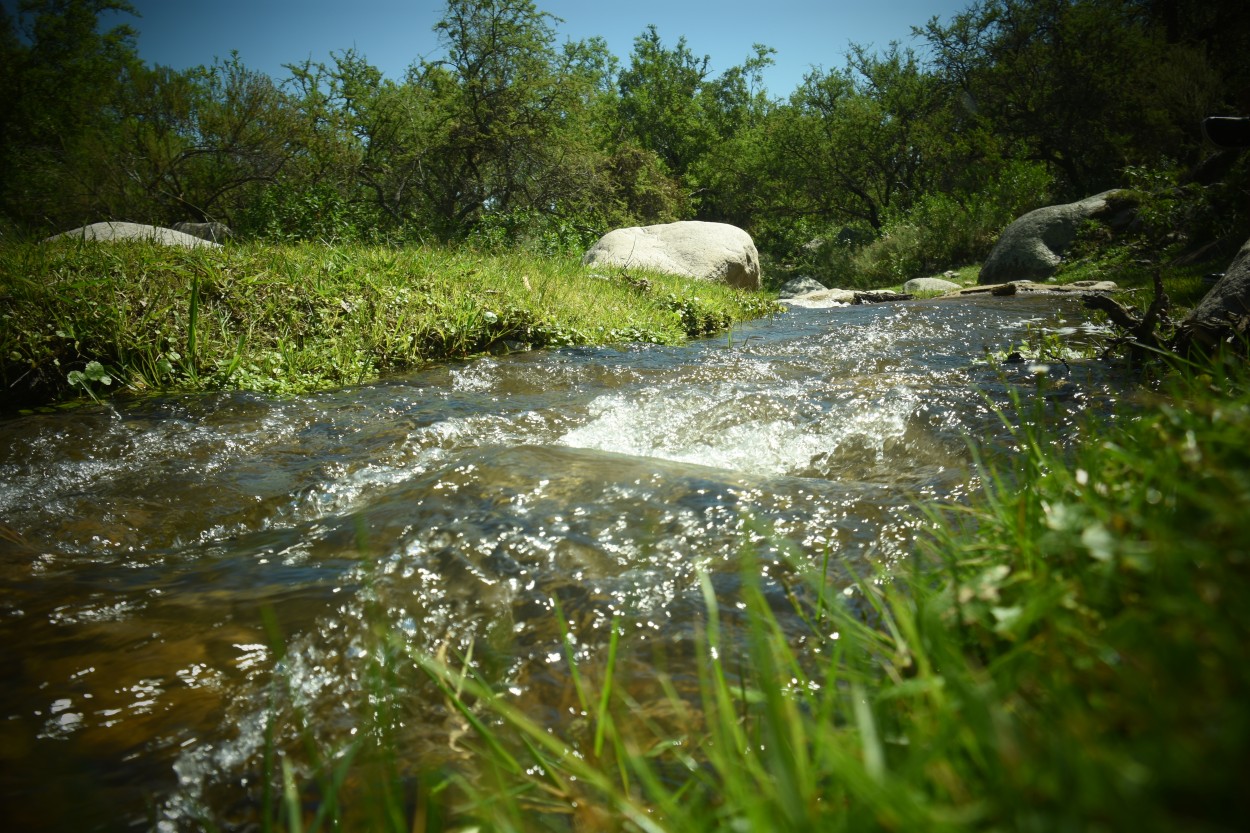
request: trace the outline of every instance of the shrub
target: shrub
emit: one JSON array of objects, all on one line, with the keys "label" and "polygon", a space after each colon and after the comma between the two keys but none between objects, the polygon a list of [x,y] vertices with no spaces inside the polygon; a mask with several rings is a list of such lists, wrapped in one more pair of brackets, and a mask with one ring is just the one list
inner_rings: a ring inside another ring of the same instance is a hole
[{"label": "shrub", "polygon": [[288,243],[311,241],[329,243],[367,242],[377,240],[379,224],[371,209],[364,203],[352,201],[331,184],[322,183],[299,189],[285,184],[269,186],[250,204],[237,223],[239,233],[275,242]]},{"label": "shrub", "polygon": [[853,225],[820,245],[812,275],[832,285],[850,288],[878,288],[983,259],[988,254],[1001,229],[1023,213],[1047,202],[1051,181],[1044,168],[1036,163],[1017,161],[1006,164],[998,177],[991,179],[991,188],[972,194],[933,192],[921,196],[911,207],[888,217],[881,230],[868,241],[860,244]]}]

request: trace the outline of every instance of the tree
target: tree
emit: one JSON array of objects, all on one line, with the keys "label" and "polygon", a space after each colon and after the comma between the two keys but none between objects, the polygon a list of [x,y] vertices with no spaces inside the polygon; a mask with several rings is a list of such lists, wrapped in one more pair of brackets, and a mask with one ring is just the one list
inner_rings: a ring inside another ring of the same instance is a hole
[{"label": "tree", "polygon": [[776,120],[772,164],[800,203],[802,211],[836,223],[862,223],[879,232],[892,212],[902,211],[938,182],[942,162],[941,139],[934,125],[940,123],[947,103],[935,78],[922,70],[914,53],[893,43],[883,56],[872,55],[861,47],[852,47],[845,71],[815,70],[809,74]]},{"label": "tree", "polygon": [[427,180],[427,192],[444,235],[462,233],[485,212],[506,213],[527,205],[541,205],[548,200],[553,183],[543,175],[553,172],[553,149],[548,145],[565,100],[555,69],[554,33],[549,15],[538,11],[530,0],[450,0],[445,16],[435,28],[448,52],[445,61],[422,65],[414,80],[425,89],[433,106],[441,113],[441,142],[435,152],[438,166]]},{"label": "tree", "polygon": [[620,75],[620,121],[623,134],[643,148],[655,153],[675,177],[682,177],[695,162],[708,152],[715,136],[715,130],[704,109],[706,100],[701,94],[709,73],[709,56],[696,57],[682,37],[671,50],[663,45],[655,25],[651,26],[635,39],[629,65]]},{"label": "tree", "polygon": [[714,136],[709,148],[691,167],[687,180],[698,189],[697,216],[702,219],[726,222],[746,228],[754,225],[772,197],[766,175],[766,151],[771,139],[770,116],[776,106],[763,85],[762,71],[772,64],[775,50],[761,44],[754,44],[754,53],[741,64],[730,68],[704,85],[701,91],[702,109]]},{"label": "tree", "polygon": [[295,179],[306,206],[316,209],[308,228],[325,237],[323,225],[335,214],[345,227],[353,225],[352,217],[371,216],[375,224],[396,231],[419,215],[423,199],[421,176],[424,155],[433,141],[425,123],[432,119],[419,85],[385,79],[381,72],[354,50],[332,54],[332,65],[309,63],[291,67],[302,138]]},{"label": "tree", "polygon": [[124,0],[22,0],[17,18],[2,17],[5,30],[0,46],[5,66],[5,113],[0,126],[0,212],[22,225],[56,228],[100,219],[106,163],[119,141],[119,104],[127,81],[140,65],[134,46],[134,29],[122,24],[100,32],[100,17],[106,12],[134,14],[132,6]]},{"label": "tree", "polygon": [[1165,157],[1192,157],[1197,147],[1197,123],[1183,127],[1177,123],[1203,107],[1213,81],[1193,52],[1167,46],[1140,4],[1124,0],[982,0],[944,26],[934,19],[923,29],[939,73],[956,86],[967,108],[1012,146],[1011,153],[1048,164],[1060,177],[1065,196],[1082,196],[1120,184],[1120,173],[1125,166],[1157,163]]},{"label": "tree", "polygon": [[[132,171],[148,165],[149,181],[148,190],[162,219],[174,221],[186,219],[233,221],[264,187],[275,183],[296,150],[291,141],[293,114],[288,101],[267,74],[249,70],[234,52],[229,59],[183,73],[174,73],[157,68],[156,97],[135,99],[153,106],[130,123],[141,126],[164,125],[163,131],[147,131],[148,143],[136,145],[146,150],[132,157]],[[162,138],[159,146],[151,142],[156,134]]]}]

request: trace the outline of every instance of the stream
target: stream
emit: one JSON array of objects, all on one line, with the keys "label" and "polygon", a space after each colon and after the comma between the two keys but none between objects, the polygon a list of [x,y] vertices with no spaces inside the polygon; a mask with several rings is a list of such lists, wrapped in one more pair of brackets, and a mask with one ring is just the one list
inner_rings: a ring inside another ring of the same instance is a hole
[{"label": "stream", "polygon": [[[781,574],[796,563],[827,570],[833,586],[850,586],[849,573],[886,574],[910,553],[919,503],[959,501],[977,486],[970,440],[990,456],[1010,454],[1012,441],[994,407],[1039,394],[1038,375],[1045,372],[1045,405],[1061,429],[1089,408],[1106,409],[1121,384],[1101,361],[987,364],[983,356],[1050,332],[1076,348],[1104,339],[1075,298],[1036,294],[789,311],[686,346],[557,349],[445,363],[369,385],[289,399],[238,392],[138,399],[0,419],[0,787],[10,829],[87,830],[242,830],[255,823],[266,744],[297,748],[309,738],[331,750],[356,734],[377,662],[378,633],[397,637],[417,651],[446,656],[469,654],[536,719],[555,723],[567,706],[566,639],[578,656],[597,656],[614,626],[675,665],[690,656],[705,610],[699,576],[707,574],[720,604],[732,609],[748,549],[785,624]],[[406,767],[453,758],[449,710],[416,683],[396,728]],[[649,670],[631,667],[619,683],[644,696]]]}]

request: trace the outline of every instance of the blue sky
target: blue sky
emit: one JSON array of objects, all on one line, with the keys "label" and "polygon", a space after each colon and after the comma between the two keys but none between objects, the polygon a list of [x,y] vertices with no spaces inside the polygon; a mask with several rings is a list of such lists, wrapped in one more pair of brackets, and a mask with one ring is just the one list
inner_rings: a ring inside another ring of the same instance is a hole
[{"label": "blue sky", "polygon": [[[778,98],[788,95],[812,66],[841,67],[851,41],[883,47],[895,39],[912,46],[910,29],[936,15],[946,20],[969,5],[970,0],[825,0],[538,0],[537,7],[564,19],[556,27],[560,41],[602,35],[615,55],[627,61],[635,37],[654,22],[664,42],[671,46],[683,35],[696,55],[709,55],[714,74],[745,60],[756,41],[777,49],[776,64],[764,77],[769,92]],[[130,0],[142,17],[130,20],[139,32],[139,52],[147,62],[181,68],[208,63],[237,49],[245,65],[279,78],[286,76],[281,65],[309,59],[327,61],[331,52],[354,47],[389,77],[398,78],[417,58],[439,58],[442,52],[432,28],[443,14],[445,0]],[[5,0],[4,7],[11,9],[16,2]]]}]

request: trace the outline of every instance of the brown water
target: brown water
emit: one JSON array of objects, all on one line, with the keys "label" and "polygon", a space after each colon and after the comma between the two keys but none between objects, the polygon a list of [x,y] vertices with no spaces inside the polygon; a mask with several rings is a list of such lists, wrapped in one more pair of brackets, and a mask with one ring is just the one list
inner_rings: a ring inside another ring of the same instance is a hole
[{"label": "brown water", "polygon": [[[0,795],[13,829],[89,830],[243,828],[255,819],[266,749],[342,748],[378,707],[379,646],[395,635],[422,652],[471,651],[480,670],[542,720],[566,711],[567,676],[557,602],[578,657],[595,655],[614,621],[638,644],[680,663],[704,614],[698,576],[708,574],[722,604],[732,611],[744,551],[753,551],[783,614],[782,575],[791,563],[828,564],[835,584],[847,569],[886,569],[910,550],[914,501],[957,499],[973,487],[968,440],[1002,451],[1010,442],[991,406],[1013,388],[1033,396],[1036,369],[1027,362],[996,372],[978,359],[1039,332],[1059,332],[1072,344],[1098,339],[1073,298],[1022,296],[786,312],[723,337],[679,348],[567,349],[443,365],[374,385],[281,401],[242,393],[142,400],[0,421],[0,664]],[[455,756],[454,726],[442,704],[401,668],[394,730],[411,770]],[[1051,363],[1046,404],[1058,424],[1108,400],[1111,383],[1097,362]],[[645,687],[646,667],[631,673]]]}]

